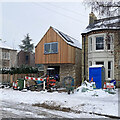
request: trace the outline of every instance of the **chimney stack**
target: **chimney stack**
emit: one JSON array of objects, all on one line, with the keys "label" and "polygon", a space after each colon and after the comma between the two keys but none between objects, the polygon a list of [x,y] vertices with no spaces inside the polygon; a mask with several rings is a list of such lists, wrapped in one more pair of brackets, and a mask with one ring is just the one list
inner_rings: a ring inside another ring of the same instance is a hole
[{"label": "chimney stack", "polygon": [[97,20],[97,18],[93,12],[92,11],[89,15],[89,25],[94,24],[95,20]]}]

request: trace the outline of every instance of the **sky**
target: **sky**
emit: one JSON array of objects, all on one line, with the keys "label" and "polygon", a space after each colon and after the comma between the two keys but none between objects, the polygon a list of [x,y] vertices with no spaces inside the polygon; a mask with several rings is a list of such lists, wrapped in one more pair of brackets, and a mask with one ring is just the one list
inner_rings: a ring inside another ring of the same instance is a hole
[{"label": "sky", "polygon": [[86,27],[88,25],[89,19],[90,8],[86,8],[81,1],[75,2],[67,0],[66,2],[53,2],[55,1],[49,2],[40,2],[36,1],[22,2],[13,2],[15,1],[9,2],[4,2],[0,3],[1,18],[0,23],[2,23],[2,26],[0,30],[0,38],[4,41],[5,41],[8,46],[13,48],[19,50],[19,45],[23,43],[21,42],[26,34],[29,33],[31,39],[34,44],[35,47],[37,44],[41,39],[47,31],[49,28],[51,26],[65,33],[78,40],[82,43],[82,38],[81,34],[82,32]]}]

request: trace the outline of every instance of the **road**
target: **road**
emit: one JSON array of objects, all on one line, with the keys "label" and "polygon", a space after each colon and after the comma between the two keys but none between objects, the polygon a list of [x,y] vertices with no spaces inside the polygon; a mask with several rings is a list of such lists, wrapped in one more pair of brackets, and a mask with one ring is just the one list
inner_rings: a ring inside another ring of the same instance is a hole
[{"label": "road", "polygon": [[[92,118],[90,117],[96,118],[101,117],[99,118],[103,117],[103,118],[106,116],[101,116],[93,114],[92,115],[88,113],[81,113],[77,114],[79,113],[70,112],[66,112],[51,110],[40,107],[33,106],[30,104],[15,102],[11,101],[13,102],[6,100],[8,101],[3,100],[1,101],[0,102],[0,118]],[[119,96],[119,107],[117,108],[120,108],[120,90],[119,90],[118,94],[119,92],[118,98]],[[120,114],[120,109],[119,110],[119,116]]]},{"label": "road", "polygon": [[55,117],[59,118],[57,117],[61,118],[62,116],[52,113],[51,113],[46,110],[42,108],[35,107],[31,105],[28,104],[18,103],[17,104],[12,102],[12,103],[7,101],[3,101],[1,102],[2,104],[1,110],[2,112],[2,118],[26,118],[24,117],[29,118],[47,118],[45,117],[50,118],[57,118]]},{"label": "road", "polygon": [[93,117],[93,118],[95,117],[96,118],[100,117],[101,119],[101,116],[95,115],[94,114],[92,115],[88,113],[79,113],[81,114],[70,112],[64,112],[60,111],[50,110],[44,108],[38,107],[33,106],[29,104],[17,103],[13,103],[12,101],[12,103],[9,101],[10,102],[6,101],[2,101],[1,104],[2,106],[0,108],[1,113],[2,113],[0,117],[5,118],[89,118]]}]

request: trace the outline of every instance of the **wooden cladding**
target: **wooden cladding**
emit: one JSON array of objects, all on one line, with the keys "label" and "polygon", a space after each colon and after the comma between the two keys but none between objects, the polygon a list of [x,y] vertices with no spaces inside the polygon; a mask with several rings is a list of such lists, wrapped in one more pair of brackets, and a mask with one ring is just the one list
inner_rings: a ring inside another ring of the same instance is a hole
[{"label": "wooden cladding", "polygon": [[[70,63],[74,64],[75,62],[75,49],[74,47],[67,44],[62,38],[63,37],[60,37],[50,26],[50,28],[38,44],[35,49],[35,63],[38,64],[55,64],[66,63]],[[44,54],[44,44],[47,43],[51,43],[53,42],[57,42],[58,44],[58,53],[52,54]]]}]

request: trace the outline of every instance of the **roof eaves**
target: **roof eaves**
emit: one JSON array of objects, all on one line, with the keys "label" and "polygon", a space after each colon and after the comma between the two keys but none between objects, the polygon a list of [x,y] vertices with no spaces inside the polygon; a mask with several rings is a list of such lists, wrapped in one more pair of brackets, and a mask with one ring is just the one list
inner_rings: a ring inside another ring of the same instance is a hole
[{"label": "roof eaves", "polygon": [[[57,29],[52,27],[52,28],[64,41],[68,44],[74,47],[82,49],[80,46],[76,46],[73,41],[73,43],[67,41],[59,32],[60,32],[62,31],[57,30]],[[69,38],[70,39],[72,38],[73,39],[79,42],[79,41],[68,35],[67,35]],[[62,32],[62,33],[63,33],[64,32]],[[66,34],[65,33],[65,35],[66,35]],[[72,41],[73,40],[71,40],[71,41]]]}]

